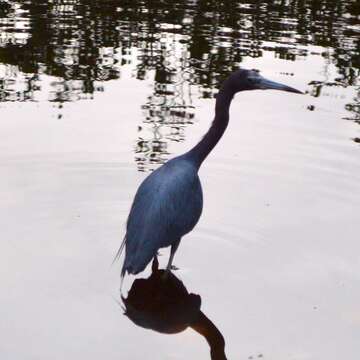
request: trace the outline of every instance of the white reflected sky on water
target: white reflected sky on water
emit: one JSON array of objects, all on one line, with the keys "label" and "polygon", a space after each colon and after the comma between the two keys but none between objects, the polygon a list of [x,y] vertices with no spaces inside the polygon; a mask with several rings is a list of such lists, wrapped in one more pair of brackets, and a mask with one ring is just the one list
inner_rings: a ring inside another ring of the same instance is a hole
[{"label": "white reflected sky on water", "polygon": [[[230,126],[223,139],[205,163],[200,173],[204,190],[204,213],[196,229],[183,239],[174,262],[181,268],[178,274],[189,290],[202,296],[204,312],[224,334],[228,359],[244,359],[261,354],[267,359],[316,360],[357,359],[360,330],[360,247],[359,243],[360,177],[359,152],[356,144],[348,140],[358,131],[356,125],[342,120],[346,113],[343,106],[354,98],[354,88],[325,87],[319,98],[276,92],[253,91],[237,95],[232,105]],[[1,104],[0,143],[0,224],[2,231],[0,259],[1,300],[0,315],[1,359],[162,359],[209,358],[207,343],[191,330],[178,335],[164,336],[136,327],[125,318],[113,298],[117,293],[119,268],[109,266],[124,233],[124,223],[136,188],[146,174],[137,171],[133,151],[137,136],[137,126],[142,124],[141,106],[151,92],[152,78],[141,82],[131,77],[131,67],[122,67],[122,79],[106,83],[106,92],[96,94],[95,99],[63,104],[62,119],[56,119],[60,110],[49,102]],[[263,75],[306,91],[311,80],[334,80],[337,70],[318,55],[294,62],[275,59],[267,53],[259,59],[244,58],[243,67],[262,69]],[[181,153],[197,141],[206,130],[213,116],[214,101],[193,97],[196,113],[195,124],[186,128],[186,141],[169,145],[172,155]],[[315,105],[315,111],[308,111],[308,105]],[[288,77],[280,73],[294,73]]]}]

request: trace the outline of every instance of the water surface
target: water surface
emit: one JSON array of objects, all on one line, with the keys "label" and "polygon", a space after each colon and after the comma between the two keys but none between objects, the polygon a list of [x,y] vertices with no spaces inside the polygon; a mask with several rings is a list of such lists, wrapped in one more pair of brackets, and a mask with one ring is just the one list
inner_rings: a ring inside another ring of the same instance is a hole
[{"label": "water surface", "polygon": [[[113,298],[118,299],[119,268],[109,266],[124,234],[124,226],[133,196],[141,180],[161,163],[193,146],[207,129],[213,117],[214,97],[223,78],[239,67],[259,69],[264,76],[307,92],[305,96],[271,91],[256,91],[238,94],[232,103],[230,124],[226,134],[201,169],[205,203],[203,215],[196,229],[183,239],[175,259],[177,275],[188,291],[201,296],[201,310],[224,336],[227,359],[357,359],[360,330],[360,247],[358,239],[360,230],[359,99],[360,8],[356,1],[93,1],[70,0],[64,1],[0,1],[0,214],[2,234],[0,257],[1,291],[0,353],[2,359],[190,359],[210,359],[209,345],[200,334],[190,329],[170,337],[133,325]],[[167,251],[160,259],[161,267],[167,261]]]}]

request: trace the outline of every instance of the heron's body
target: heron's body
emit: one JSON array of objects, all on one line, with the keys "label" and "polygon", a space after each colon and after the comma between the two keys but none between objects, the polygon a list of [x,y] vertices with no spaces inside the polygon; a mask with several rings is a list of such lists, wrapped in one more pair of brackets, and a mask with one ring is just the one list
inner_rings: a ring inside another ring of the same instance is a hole
[{"label": "heron's body", "polygon": [[234,95],[240,91],[258,89],[275,89],[299,93],[301,91],[264,79],[254,70],[239,70],[231,75],[224,83],[216,99],[215,118],[210,128],[201,141],[188,152],[167,162],[147,177],[140,186],[135,196],[128,219],[126,233],[123,243],[118,252],[119,256],[125,245],[125,258],[122,270],[122,277],[125,273],[136,274],[144,270],[147,265],[156,255],[160,248],[171,246],[171,254],[167,268],[169,272],[173,258],[182,237],[193,229],[200,217],[203,205],[201,184],[198,175],[198,170],[207,156],[219,141],[227,127],[229,120],[229,108]]},{"label": "heron's body", "polygon": [[130,212],[127,224],[126,240],[126,255],[124,265],[124,269],[131,273],[141,272],[157,253],[158,249],[170,246],[179,242],[182,236],[191,231],[199,220],[202,210],[203,203],[201,186],[195,165],[184,156],[180,156],[171,160],[156,170],[146,178],[140,186],[135,196]]}]

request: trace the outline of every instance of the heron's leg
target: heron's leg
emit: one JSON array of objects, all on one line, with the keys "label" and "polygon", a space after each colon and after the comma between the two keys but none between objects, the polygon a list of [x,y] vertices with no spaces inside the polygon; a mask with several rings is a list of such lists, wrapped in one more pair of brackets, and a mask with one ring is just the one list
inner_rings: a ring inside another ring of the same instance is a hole
[{"label": "heron's leg", "polygon": [[153,259],[152,266],[152,271],[153,273],[157,271],[158,271],[159,266],[158,257],[157,259],[158,254],[156,254]]},{"label": "heron's leg", "polygon": [[166,275],[170,272],[172,267],[172,263],[174,258],[175,253],[179,245],[180,241],[180,239],[178,239],[172,246],[171,244],[171,248],[169,261],[167,265],[166,271]]}]

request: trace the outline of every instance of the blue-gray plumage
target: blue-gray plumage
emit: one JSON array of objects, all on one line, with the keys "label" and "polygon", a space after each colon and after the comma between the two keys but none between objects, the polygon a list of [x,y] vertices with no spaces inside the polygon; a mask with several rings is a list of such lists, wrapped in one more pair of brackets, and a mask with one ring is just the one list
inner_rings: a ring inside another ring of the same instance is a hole
[{"label": "blue-gray plumage", "polygon": [[118,259],[125,245],[125,258],[121,273],[122,277],[127,273],[136,274],[144,270],[151,260],[155,258],[159,249],[171,246],[170,258],[166,270],[170,271],[174,255],[182,237],[193,229],[200,217],[203,205],[202,190],[198,175],[198,171],[203,161],[221,138],[228,124],[229,118],[229,107],[235,93],[246,90],[265,89],[274,89],[297,93],[302,93],[294,88],[267,80],[260,75],[258,71],[241,69],[235,72],[225,81],[216,98],[215,117],[211,127],[200,142],[188,152],[169,161],[150,174],[141,184],[135,196],[127,222],[126,234],[116,257]]}]

